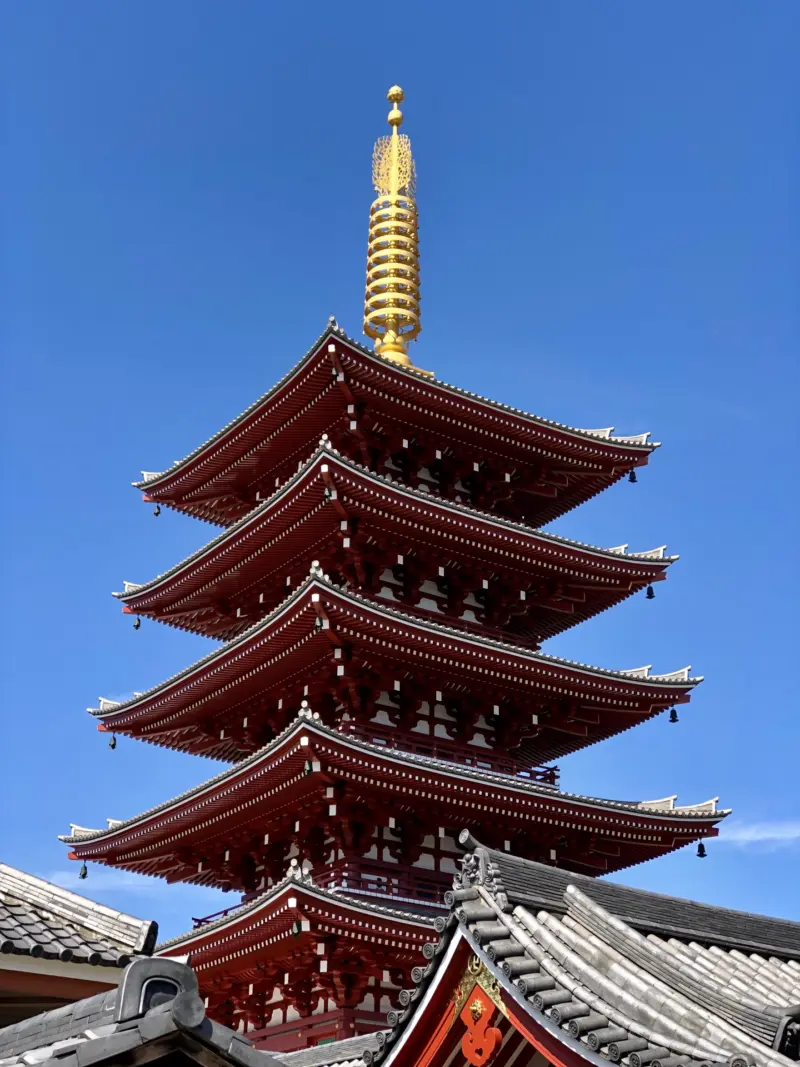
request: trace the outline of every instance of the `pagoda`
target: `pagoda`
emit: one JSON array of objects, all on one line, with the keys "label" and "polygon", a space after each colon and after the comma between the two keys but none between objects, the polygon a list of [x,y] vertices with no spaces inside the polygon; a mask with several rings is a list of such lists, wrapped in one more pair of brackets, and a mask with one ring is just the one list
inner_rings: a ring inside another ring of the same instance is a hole
[{"label": "pagoda", "polygon": [[96,831],[72,826],[70,857],[176,881],[221,888],[240,902],[156,949],[162,956],[190,956],[211,1018],[249,1033],[260,1047],[284,1051],[379,1030],[429,945],[459,861],[458,831],[467,824],[488,848],[584,876],[602,876],[697,842],[700,856],[724,813],[712,801],[683,807],[673,797],[623,803],[564,792],[555,761],[684,704],[699,681],[686,668],[668,674],[599,668],[554,657],[542,649],[544,641],[638,593],[650,599],[674,560],[662,547],[639,553],[578,543],[540,528],[645,466],[656,446],[646,434],[628,437],[560,425],[448,385],[411,363],[409,345],[420,333],[419,251],[414,162],[408,137],[400,133],[402,90],[388,93],[390,133],[375,146],[364,325],[374,351],[349,338],[334,320],[289,373],[241,415],[171,468],[136,482],[150,504],[194,516],[221,528],[212,541],[164,574],[118,593],[123,612],[217,639],[208,655],[162,683],[121,703],[104,700],[91,711],[101,731],[207,756],[227,764],[218,775],[146,812]]}]

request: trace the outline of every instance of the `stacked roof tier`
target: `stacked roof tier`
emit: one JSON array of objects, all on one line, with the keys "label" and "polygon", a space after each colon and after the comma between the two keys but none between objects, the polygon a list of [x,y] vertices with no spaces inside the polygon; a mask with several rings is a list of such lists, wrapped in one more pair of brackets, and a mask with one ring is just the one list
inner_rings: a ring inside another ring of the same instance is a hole
[{"label": "stacked roof tier", "polygon": [[519,855],[597,874],[618,870],[716,833],[716,825],[725,815],[712,800],[694,806],[677,806],[674,797],[640,802],[611,801],[565,793],[544,783],[364,742],[327,727],[311,711],[303,711],[284,732],[258,752],[193,789],[127,821],[108,819],[108,829],[92,830],[76,826],[63,840],[73,847],[72,858],[98,862],[149,875],[254,894],[281,878],[292,858],[298,858],[319,884],[344,884],[364,892],[436,905],[454,870],[447,830],[467,818],[480,828],[485,840]]},{"label": "stacked roof tier", "polygon": [[648,801],[613,801],[562,792],[554,761],[688,701],[696,682],[687,667],[669,674],[596,668],[544,654],[541,643],[662,580],[673,560],[661,547],[642,554],[581,544],[538,529],[644,465],[654,447],[647,438],[573,429],[485,400],[383,359],[350,340],[333,324],[287,377],[227,427],[168,472],[144,475],[145,498],[225,527],[210,543],[156,579],[117,594],[126,612],[222,640],[208,655],[159,685],[124,702],[104,700],[93,711],[100,729],[232,763],[223,773],[141,815],[93,831],[75,825],[67,838],[73,858],[242,894],[244,906],[204,922],[174,950],[191,951],[206,976],[210,1011],[232,1025],[243,1020],[277,1049],[377,1028],[383,1000],[395,1003],[457,867],[456,827],[468,822],[496,849],[591,876],[620,870],[713,835],[725,814],[713,801],[681,807],[674,796]]},{"label": "stacked roof tier", "polygon": [[425,485],[447,498],[538,526],[566,513],[646,462],[656,445],[648,441],[649,435],[614,437],[611,430],[579,430],[527,414],[383,360],[345,335],[332,323],[300,362],[277,385],[199,448],[163,473],[144,472],[138,486],[146,492],[146,498],[223,526],[237,521],[288,479],[311,453],[324,433],[336,449],[380,474],[392,473],[411,486]]},{"label": "stacked roof tier", "polygon": [[664,547],[630,555],[625,545],[606,550],[582,544],[467,507],[373,472],[339,455],[325,439],[310,459],[271,496],[197,552],[162,575],[142,585],[127,583],[124,592],[116,594],[128,613],[149,617],[186,630],[225,639],[235,636],[278,605],[317,560],[338,583],[397,604],[419,616],[490,636],[505,635],[531,647],[606,609],[664,577],[675,557],[666,556]]},{"label": "stacked roof tier", "polygon": [[514,773],[533,773],[532,768],[626,729],[678,703],[685,702],[699,679],[690,677],[688,667],[666,675],[651,675],[647,667],[614,672],[571,662],[401,612],[384,601],[371,600],[334,583],[315,566],[307,579],[264,619],[173,678],[121,704],[105,700],[94,711],[104,729],[145,739],[154,743],[224,759],[235,759],[258,748],[283,729],[305,699],[326,723],[379,743]]},{"label": "stacked roof tier", "polygon": [[384,1026],[386,1009],[400,1007],[399,992],[411,985],[413,968],[420,963],[425,946],[435,936],[433,917],[398,908],[389,908],[376,901],[349,897],[339,889],[317,886],[294,865],[285,879],[253,901],[198,922],[194,929],[157,947],[160,956],[190,956],[211,1016],[233,1028],[244,1027],[250,1039],[273,1050],[297,1048],[298,1016],[304,1018],[303,1041],[308,1044],[373,1031]]}]

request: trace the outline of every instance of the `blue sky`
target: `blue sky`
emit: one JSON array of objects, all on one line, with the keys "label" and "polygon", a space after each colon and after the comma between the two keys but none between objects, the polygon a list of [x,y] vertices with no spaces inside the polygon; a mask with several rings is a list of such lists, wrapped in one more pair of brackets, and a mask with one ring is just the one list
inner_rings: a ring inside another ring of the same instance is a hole
[{"label": "blue sky", "polygon": [[[83,710],[100,696],[121,697],[153,685],[208,650],[206,641],[147,622],[135,633],[109,592],[158,573],[209,539],[213,528],[165,511],[157,521],[129,484],[141,469],[162,470],[236,415],[301,356],[333,313],[351,334],[359,336],[373,139],[385,132],[386,88],[399,81],[418,164],[423,264],[423,333],[414,356],[449,382],[573,425],[652,433],[664,444],[635,486],[621,484],[553,525],[554,531],[592,543],[646,549],[665,543],[682,557],[652,603],[640,596],[549,644],[547,650],[608,667],[692,668],[707,678],[675,727],[663,718],[561,763],[564,788],[601,796],[699,801],[715,795],[735,812],[702,863],[691,850],[626,872],[635,885],[799,919],[800,825],[797,695],[797,554],[798,147],[793,124],[800,11],[796,2],[513,3],[405,4],[401,10],[371,4],[148,2],[4,5],[1,15],[6,77],[2,292],[4,514],[3,567],[2,860],[78,887],[56,834],[136,813],[214,774],[219,766],[122,739],[113,753]],[[81,890],[177,932],[232,898],[93,868]]]}]

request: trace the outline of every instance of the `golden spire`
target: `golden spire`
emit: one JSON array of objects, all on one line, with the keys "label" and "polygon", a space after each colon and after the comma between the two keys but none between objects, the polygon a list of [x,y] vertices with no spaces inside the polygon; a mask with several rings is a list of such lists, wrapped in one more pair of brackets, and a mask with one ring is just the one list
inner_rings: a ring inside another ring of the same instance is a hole
[{"label": "golden spire", "polygon": [[400,87],[394,85],[386,96],[393,106],[387,118],[393,133],[377,140],[374,148],[372,178],[378,197],[371,205],[364,321],[364,333],[375,341],[375,350],[381,357],[407,367],[414,366],[408,355],[408,342],[416,338],[421,330],[418,228],[418,219],[415,198],[415,170],[409,137],[398,132],[404,116],[397,106],[405,97]]}]

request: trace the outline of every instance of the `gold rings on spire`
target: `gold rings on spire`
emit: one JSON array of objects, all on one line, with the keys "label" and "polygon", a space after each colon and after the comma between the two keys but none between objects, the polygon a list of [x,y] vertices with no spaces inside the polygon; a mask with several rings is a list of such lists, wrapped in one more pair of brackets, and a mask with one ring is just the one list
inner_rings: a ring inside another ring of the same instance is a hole
[{"label": "gold rings on spire", "polygon": [[371,205],[364,321],[364,333],[375,341],[375,350],[381,357],[407,367],[414,366],[408,355],[408,343],[420,334],[420,292],[418,218],[415,200],[415,169],[409,136],[398,132],[404,118],[398,106],[404,98],[403,90],[396,85],[388,91],[387,98],[393,106],[387,118],[393,133],[377,140],[373,154],[373,183],[379,197]]}]

